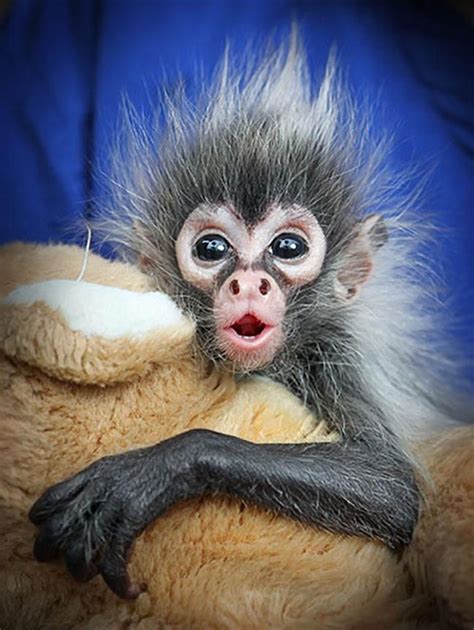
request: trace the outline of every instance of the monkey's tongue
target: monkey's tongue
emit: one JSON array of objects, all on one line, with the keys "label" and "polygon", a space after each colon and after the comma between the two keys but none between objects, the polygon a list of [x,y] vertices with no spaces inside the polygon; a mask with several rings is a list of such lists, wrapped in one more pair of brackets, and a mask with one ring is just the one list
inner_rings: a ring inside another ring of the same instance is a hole
[{"label": "monkey's tongue", "polygon": [[261,334],[266,327],[265,323],[264,323],[255,316],[251,314],[246,314],[241,319],[234,323],[231,327],[239,336],[244,337],[255,337]]}]

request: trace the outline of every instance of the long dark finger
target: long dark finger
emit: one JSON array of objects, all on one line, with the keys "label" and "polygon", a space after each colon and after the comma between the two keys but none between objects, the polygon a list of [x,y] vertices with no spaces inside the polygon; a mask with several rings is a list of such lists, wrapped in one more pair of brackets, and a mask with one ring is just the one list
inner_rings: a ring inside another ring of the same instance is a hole
[{"label": "long dark finger", "polygon": [[127,564],[130,554],[132,540],[116,537],[111,543],[105,552],[99,566],[99,570],[104,580],[109,587],[115,594],[124,599],[134,599],[145,590],[145,585],[140,585],[132,584],[127,571]]},{"label": "long dark finger", "polygon": [[67,503],[75,498],[83,489],[87,480],[87,475],[84,471],[67,480],[53,486],[43,493],[38,500],[34,503],[29,512],[29,518],[35,525],[39,525],[50,516],[53,511],[57,511]]},{"label": "long dark finger", "polygon": [[68,569],[75,578],[80,581],[87,581],[93,578],[99,571],[98,564],[108,546],[117,527],[119,510],[115,502],[89,502],[88,493],[86,489],[73,505],[75,509],[76,521],[66,549],[64,551],[64,558]]},{"label": "long dark finger", "polygon": [[42,525],[34,542],[33,553],[36,559],[40,562],[47,562],[52,560],[59,556],[63,545],[65,541],[64,528],[60,520],[56,519],[47,522]]},{"label": "long dark finger", "polygon": [[81,582],[85,582],[94,578],[99,572],[97,561],[100,550],[93,541],[85,540],[81,537],[73,537],[68,545],[67,549],[64,553],[64,558],[67,569],[75,579]]}]

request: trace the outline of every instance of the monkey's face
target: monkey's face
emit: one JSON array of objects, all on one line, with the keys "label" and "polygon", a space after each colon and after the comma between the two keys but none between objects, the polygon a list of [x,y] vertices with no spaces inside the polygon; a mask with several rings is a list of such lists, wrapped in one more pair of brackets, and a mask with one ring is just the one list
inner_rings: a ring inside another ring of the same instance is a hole
[{"label": "monkey's face", "polygon": [[320,272],[326,254],[326,239],[318,222],[311,212],[298,206],[287,207],[271,206],[258,223],[250,225],[229,205],[202,205],[192,212],[183,225],[176,242],[176,254],[179,267],[184,279],[212,299],[216,341],[219,350],[238,370],[258,369],[270,363],[284,342],[284,323],[288,296],[295,289],[314,281]]}]

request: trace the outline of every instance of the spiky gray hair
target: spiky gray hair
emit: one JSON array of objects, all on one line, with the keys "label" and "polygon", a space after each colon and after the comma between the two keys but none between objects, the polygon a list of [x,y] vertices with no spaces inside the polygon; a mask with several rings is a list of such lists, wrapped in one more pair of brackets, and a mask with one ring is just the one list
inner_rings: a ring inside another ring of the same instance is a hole
[{"label": "spiky gray hair", "polygon": [[[220,359],[214,340],[211,304],[188,288],[179,274],[175,256],[175,240],[185,219],[199,204],[231,201],[249,223],[257,220],[268,203],[298,203],[314,212],[327,237],[328,253],[321,275],[313,285],[296,291],[288,304],[286,347],[265,373],[284,382],[309,403],[317,414],[333,422],[340,431],[354,434],[368,432],[404,438],[425,427],[442,422],[449,416],[447,386],[449,367],[437,343],[439,323],[428,304],[433,299],[433,282],[416,252],[419,231],[407,217],[407,209],[413,200],[401,200],[398,190],[401,179],[390,179],[380,164],[386,150],[386,141],[370,138],[367,117],[358,112],[338,80],[332,55],[317,93],[312,91],[306,59],[296,33],[287,44],[267,52],[260,61],[247,60],[240,72],[232,68],[228,53],[211,87],[191,103],[182,90],[162,98],[165,125],[146,126],[130,108],[117,147],[113,181],[114,207],[102,217],[102,228],[126,258],[147,260],[157,287],[173,295],[197,320],[202,345],[211,358]],[[377,252],[374,275],[355,302],[343,306],[333,298],[334,281],[357,222],[374,209],[384,214],[390,235],[389,242]]]}]

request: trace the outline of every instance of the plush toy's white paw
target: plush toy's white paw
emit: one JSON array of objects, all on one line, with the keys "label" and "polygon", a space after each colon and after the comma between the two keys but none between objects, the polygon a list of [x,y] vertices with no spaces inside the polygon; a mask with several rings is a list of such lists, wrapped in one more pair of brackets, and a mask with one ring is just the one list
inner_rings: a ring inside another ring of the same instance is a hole
[{"label": "plush toy's white paw", "polygon": [[3,303],[9,305],[22,305],[29,306],[37,302],[43,302],[52,309],[60,312],[72,330],[81,332],[87,336],[95,335],[108,339],[117,339],[123,337],[141,337],[155,330],[183,324],[186,320],[183,314],[171,298],[164,293],[156,292],[142,293],[80,281],[64,280],[51,280],[38,283],[20,286],[3,299]]}]

